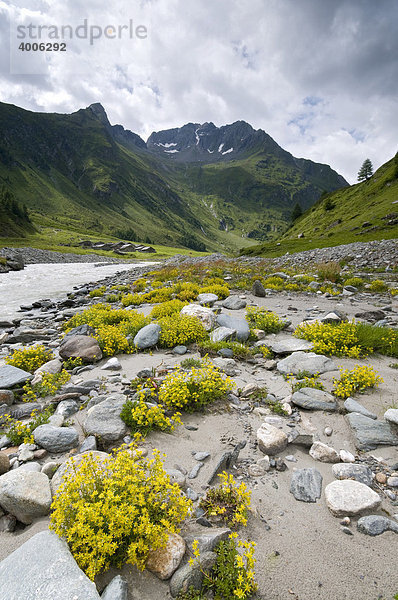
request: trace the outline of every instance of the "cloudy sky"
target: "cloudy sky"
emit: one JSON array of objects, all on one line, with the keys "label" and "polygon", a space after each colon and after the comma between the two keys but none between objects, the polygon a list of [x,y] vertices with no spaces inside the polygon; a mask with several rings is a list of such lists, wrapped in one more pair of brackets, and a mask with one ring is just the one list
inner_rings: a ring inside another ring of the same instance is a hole
[{"label": "cloudy sky", "polygon": [[[119,123],[146,138],[154,130],[180,126],[185,123],[213,121],[217,126],[242,119],[267,132],[283,147],[298,156],[329,164],[353,183],[364,159],[369,157],[376,168],[396,153],[398,136],[398,1],[391,0],[113,0],[13,0],[8,2],[0,0],[0,100],[36,111],[53,112],[72,112],[95,102],[102,102],[112,124]],[[31,52],[18,49],[21,42],[62,42],[60,28],[68,25],[65,34],[66,52]],[[109,33],[93,41],[76,36],[76,27],[85,23],[96,37],[101,30]],[[37,40],[39,24],[42,28],[42,38]]]}]

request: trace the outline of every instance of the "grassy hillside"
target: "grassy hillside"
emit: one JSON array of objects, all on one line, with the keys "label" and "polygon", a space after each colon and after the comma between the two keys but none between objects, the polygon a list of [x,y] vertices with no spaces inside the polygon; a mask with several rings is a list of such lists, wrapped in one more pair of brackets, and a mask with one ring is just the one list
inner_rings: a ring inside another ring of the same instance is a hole
[{"label": "grassy hillside", "polygon": [[269,256],[278,256],[288,252],[296,252],[317,247],[333,246],[352,242],[394,238],[398,237],[398,153],[394,158],[381,166],[369,180],[329,194],[324,194],[319,201],[299,218],[295,222],[278,240],[254,246],[249,249],[241,248],[241,254]]}]

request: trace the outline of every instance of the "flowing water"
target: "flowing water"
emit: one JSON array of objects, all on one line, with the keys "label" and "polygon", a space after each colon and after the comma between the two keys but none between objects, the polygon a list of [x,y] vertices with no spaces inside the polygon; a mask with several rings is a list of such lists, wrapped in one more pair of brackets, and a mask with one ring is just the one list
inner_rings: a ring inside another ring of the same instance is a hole
[{"label": "flowing water", "polygon": [[123,264],[103,263],[96,267],[94,263],[69,263],[47,264],[34,264],[26,266],[24,270],[5,273],[0,273],[0,320],[6,320],[24,314],[17,311],[21,305],[28,305],[35,301],[46,298],[57,299],[65,297],[67,292],[71,292],[74,286],[97,281],[120,272],[128,270],[134,267],[155,264],[151,262]]}]

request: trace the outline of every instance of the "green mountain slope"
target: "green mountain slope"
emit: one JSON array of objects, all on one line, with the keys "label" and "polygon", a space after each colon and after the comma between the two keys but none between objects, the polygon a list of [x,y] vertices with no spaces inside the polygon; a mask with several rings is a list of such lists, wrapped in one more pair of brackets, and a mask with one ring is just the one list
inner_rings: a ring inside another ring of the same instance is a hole
[{"label": "green mountain slope", "polygon": [[[248,134],[233,156],[221,156],[222,161],[206,163],[204,158],[211,155],[204,148],[199,161],[173,161],[170,156],[154,151],[138,136],[119,125],[111,126],[102,105],[95,104],[70,115],[35,113],[10,105],[0,103],[0,185],[12,192],[19,203],[26,205],[39,237],[45,228],[79,233],[85,237],[95,234],[173,246],[182,246],[199,249],[231,251],[259,240],[275,237],[286,227],[294,204],[299,201],[304,209],[312,205],[324,190],[330,191],[345,185],[344,179],[327,166],[292,157],[263,132],[241,122],[220,128],[213,126],[212,135],[240,141],[243,131]],[[18,228],[5,226],[0,233],[8,238],[19,235]],[[169,135],[161,131],[164,140]]]},{"label": "green mountain slope", "polygon": [[380,167],[369,180],[329,194],[323,194],[317,203],[303,214],[278,240],[254,246],[249,249],[242,248],[241,254],[272,256],[282,255],[287,252],[294,252],[319,247],[324,247],[360,241],[367,241],[377,239],[389,239],[398,237],[398,152],[395,157]]}]

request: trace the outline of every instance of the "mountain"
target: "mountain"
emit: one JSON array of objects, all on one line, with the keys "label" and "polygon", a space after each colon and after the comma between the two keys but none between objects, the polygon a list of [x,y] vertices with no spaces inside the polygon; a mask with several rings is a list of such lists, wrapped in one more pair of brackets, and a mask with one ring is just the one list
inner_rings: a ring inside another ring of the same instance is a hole
[{"label": "mountain", "polygon": [[319,200],[299,218],[293,224],[281,237],[274,241],[242,249],[241,254],[272,256],[318,247],[334,246],[354,242],[381,239],[392,239],[398,237],[398,154],[379,168],[369,180],[328,194],[323,194]]},{"label": "mountain", "polygon": [[296,201],[305,209],[313,205],[323,191],[337,190],[348,183],[328,166],[296,158],[284,150],[267,134],[241,121],[220,128],[209,122],[202,125],[190,123],[180,128],[152,133],[147,142],[121,125],[111,125],[102,104],[97,103],[71,114],[34,113],[9,104],[0,103],[0,185],[12,192],[19,203],[26,205],[33,222],[42,233],[45,229],[77,232],[85,236],[96,233],[134,241],[212,250],[232,251],[244,245],[251,245],[257,240],[271,239],[285,230]]}]

